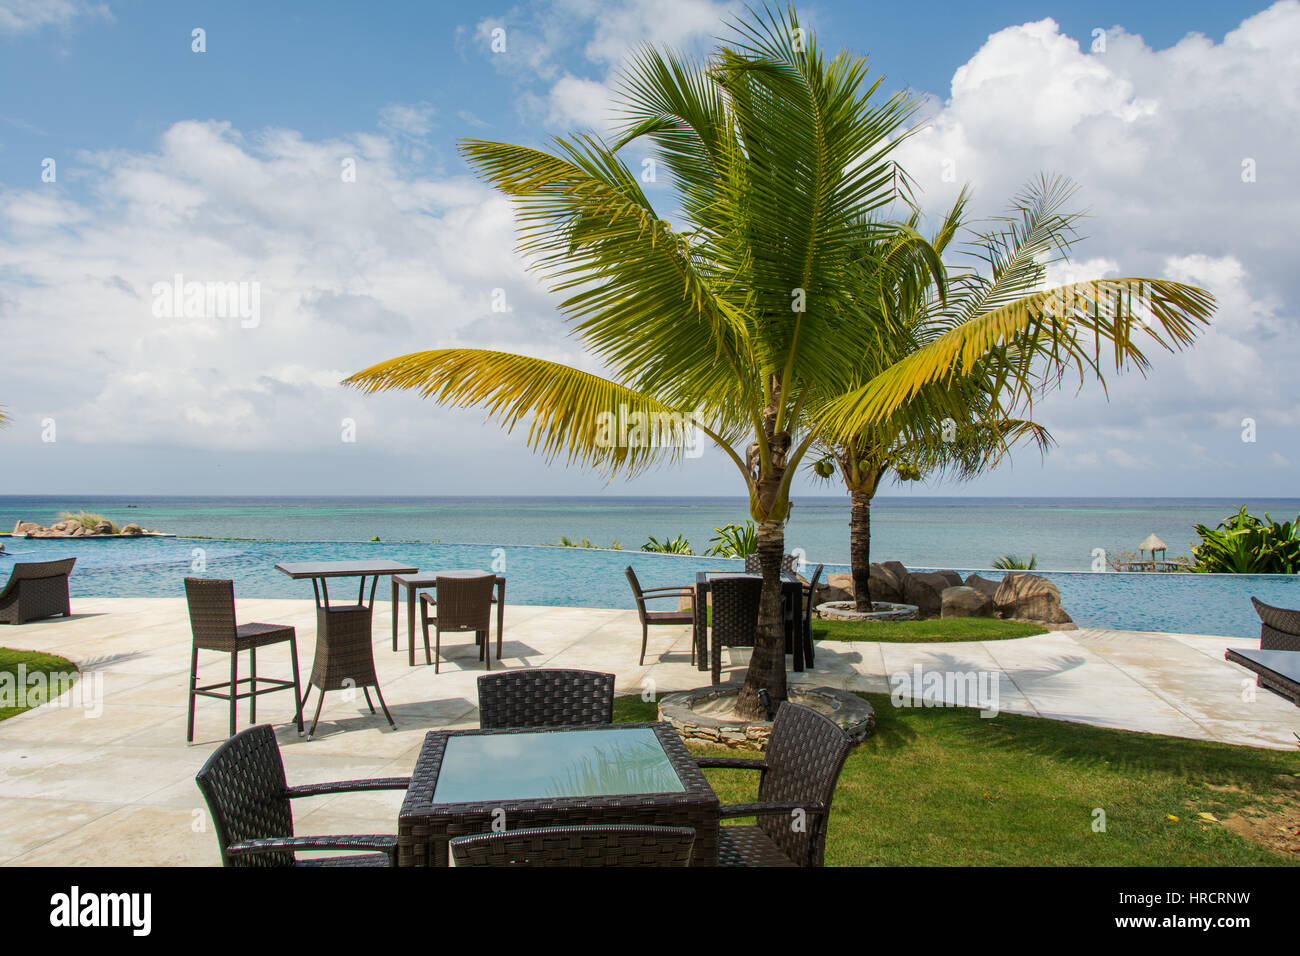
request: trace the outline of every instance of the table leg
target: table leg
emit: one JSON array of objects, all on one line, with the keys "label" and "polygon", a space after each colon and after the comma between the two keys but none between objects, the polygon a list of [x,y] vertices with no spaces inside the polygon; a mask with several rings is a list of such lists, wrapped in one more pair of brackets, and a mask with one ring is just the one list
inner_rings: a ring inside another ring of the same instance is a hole
[{"label": "table leg", "polygon": [[501,660],[502,642],[502,634],[505,599],[505,578],[499,577],[497,583],[498,610],[497,611],[497,659]]},{"label": "table leg", "polygon": [[710,662],[708,646],[708,614],[707,591],[704,585],[697,583],[694,613],[694,638],[696,645],[696,656],[697,670],[702,671],[710,669]]},{"label": "table leg", "polygon": [[399,586],[397,581],[394,578],[391,582],[391,588],[392,596],[391,601],[392,635],[392,652],[398,651],[398,602]]},{"label": "table leg", "polygon": [[407,619],[408,653],[408,666],[415,666],[414,630],[416,593],[417,588],[409,586],[407,590]]}]

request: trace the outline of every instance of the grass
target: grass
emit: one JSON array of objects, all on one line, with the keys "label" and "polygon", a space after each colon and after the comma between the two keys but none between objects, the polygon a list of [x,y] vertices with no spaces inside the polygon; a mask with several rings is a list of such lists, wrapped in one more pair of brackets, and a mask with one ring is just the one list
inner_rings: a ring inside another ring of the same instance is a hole
[{"label": "grass", "polygon": [[[48,674],[56,673],[75,674],[78,670],[71,662],[58,656],[32,651],[0,648],[0,674],[11,674],[11,678],[1,679],[12,688],[17,680],[19,664],[25,665],[24,675],[28,677],[37,672]],[[44,702],[41,698],[24,701],[28,706],[0,706],[0,721],[10,718]]]},{"label": "grass", "polygon": [[[1300,753],[1273,751],[1173,738],[1014,715],[982,720],[974,710],[953,708],[897,709],[885,695],[862,694],[877,711],[877,731],[848,757],[835,797],[826,852],[827,865],[920,865],[1217,866],[1294,865],[1300,858],[1238,835],[1242,829],[1274,830],[1276,822],[1300,819]],[[705,773],[724,804],[754,799],[756,774],[710,769]],[[616,721],[656,720],[656,704],[625,696],[616,700]],[[1105,813],[1105,832],[1093,832],[1098,808]],[[700,754],[745,754],[691,745]]]},{"label": "grass", "polygon": [[1035,624],[989,618],[939,618],[926,620],[877,622],[818,620],[813,623],[813,637],[818,640],[859,641],[871,641],[895,643],[929,643],[1004,640],[1044,633],[1049,629]]}]

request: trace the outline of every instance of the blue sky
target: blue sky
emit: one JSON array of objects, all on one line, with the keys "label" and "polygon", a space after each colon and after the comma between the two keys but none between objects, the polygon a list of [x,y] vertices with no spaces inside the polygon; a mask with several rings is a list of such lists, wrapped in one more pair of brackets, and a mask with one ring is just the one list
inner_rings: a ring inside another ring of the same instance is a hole
[{"label": "blue sky", "polygon": [[[703,0],[483,4],[172,3],[0,0],[0,341],[6,342],[0,392],[16,423],[0,436],[0,492],[257,493],[594,493],[600,478],[545,465],[474,412],[440,412],[406,395],[364,399],[335,385],[362,365],[418,347],[467,343],[577,359],[553,303],[513,255],[508,208],[469,177],[454,148],[462,135],[531,142],[601,123],[608,87],[624,52],[646,39],[706,51],[732,4]],[[1163,3],[801,4],[800,13],[825,45],[866,53],[887,84],[926,94],[930,130],[909,148],[929,208],[941,209],[952,191],[926,174],[951,157],[988,214],[1040,169],[1071,174],[1092,214],[1076,268],[1087,274],[1161,274],[1205,284],[1221,298],[1223,322],[1189,359],[1158,360],[1150,381],[1123,380],[1108,402],[1094,389],[1052,400],[1041,413],[1062,444],[1043,464],[1031,453],[973,485],[907,487],[923,494],[1293,494],[1300,401],[1288,381],[1299,349],[1290,240],[1300,136],[1274,117],[1296,115],[1300,3],[1275,3]],[[150,286],[175,274],[260,283],[269,320],[241,333],[149,315]],[[653,475],[611,493],[733,493],[740,487],[719,455]],[[334,172],[341,158],[359,159],[359,189],[340,192]],[[1244,156],[1259,161],[1260,181],[1243,191],[1238,169]],[[508,316],[485,308],[494,289],[510,294]],[[487,40],[493,26],[506,29],[507,52],[493,54]],[[457,463],[436,452],[451,436],[465,451]],[[1241,442],[1243,418],[1258,421],[1257,441]],[[357,441],[339,441],[341,419],[355,421]],[[57,160],[57,182],[41,182],[44,158]],[[206,53],[191,52],[193,28],[205,29]],[[1091,50],[1095,29],[1107,30],[1108,50]],[[58,441],[42,440],[46,420],[57,422]]]}]

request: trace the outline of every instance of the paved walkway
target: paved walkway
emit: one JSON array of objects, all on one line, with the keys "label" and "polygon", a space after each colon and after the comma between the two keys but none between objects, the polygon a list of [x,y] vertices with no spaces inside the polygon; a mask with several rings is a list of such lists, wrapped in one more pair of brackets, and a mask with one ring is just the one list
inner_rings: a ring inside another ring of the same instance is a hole
[{"label": "paved walkway", "polygon": [[[199,699],[194,745],[184,743],[190,632],[183,599],[85,599],[76,600],[77,616],[0,629],[0,645],[55,652],[83,667],[82,688],[102,687],[102,699],[71,707],[66,698],[0,723],[0,865],[217,864],[220,858],[193,775],[227,732],[227,710],[223,702]],[[1231,638],[1085,629],[1001,642],[915,645],[819,642],[816,669],[790,679],[863,691],[890,691],[890,674],[925,672],[982,672],[997,680],[1001,711],[1228,743],[1288,749],[1297,745],[1300,710],[1264,690],[1250,699],[1251,674],[1223,660],[1224,648],[1258,643]],[[475,679],[483,672],[469,636],[452,635],[440,675],[421,663],[409,668],[404,640],[399,654],[391,652],[388,604],[376,604],[375,653],[381,686],[399,729],[368,712],[360,695],[348,702],[340,691],[327,695],[316,740],[301,739],[291,725],[289,694],[260,698],[258,718],[276,723],[291,784],[410,773],[427,730],[477,726]],[[687,628],[653,628],[645,667],[636,666],[641,630],[632,611],[510,606],[507,610],[503,662],[508,667],[572,667],[616,672],[619,693],[674,691],[699,686],[709,679],[689,664],[690,641]],[[401,793],[383,792],[300,800],[294,809],[298,833],[392,832]],[[296,625],[304,679],[314,652],[314,605],[309,601],[240,599],[240,619]],[[259,653],[259,674],[289,677],[286,645]],[[220,680],[228,671],[228,656],[203,652],[200,657],[200,682]],[[738,654],[726,667],[737,680],[745,663]]]}]

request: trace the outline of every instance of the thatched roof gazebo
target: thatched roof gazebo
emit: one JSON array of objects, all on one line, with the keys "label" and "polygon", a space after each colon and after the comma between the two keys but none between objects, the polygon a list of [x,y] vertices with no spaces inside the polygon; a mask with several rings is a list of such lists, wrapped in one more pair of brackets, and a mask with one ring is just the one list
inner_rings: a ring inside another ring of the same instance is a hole
[{"label": "thatched roof gazebo", "polygon": [[1154,568],[1157,562],[1156,553],[1157,551],[1161,552],[1160,562],[1166,562],[1167,545],[1155,534],[1151,533],[1143,540],[1139,546],[1139,553],[1140,557],[1144,552],[1151,552],[1150,564]]}]

